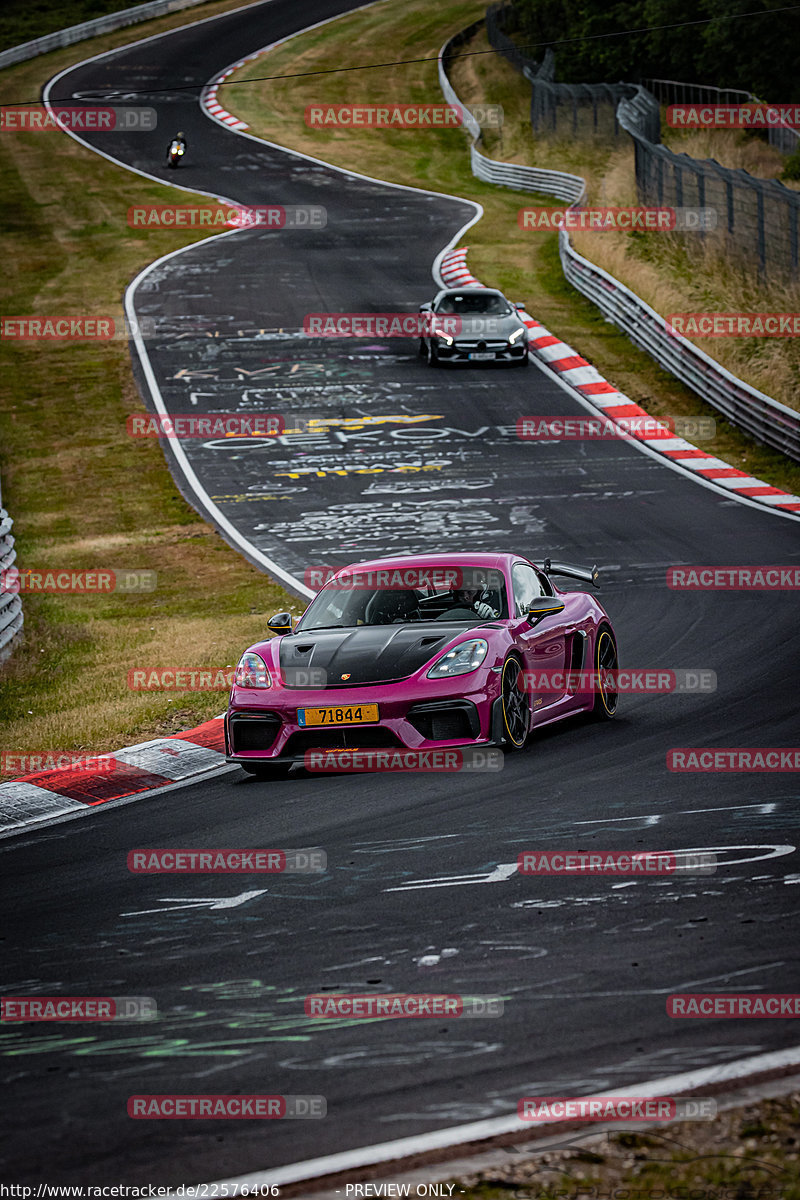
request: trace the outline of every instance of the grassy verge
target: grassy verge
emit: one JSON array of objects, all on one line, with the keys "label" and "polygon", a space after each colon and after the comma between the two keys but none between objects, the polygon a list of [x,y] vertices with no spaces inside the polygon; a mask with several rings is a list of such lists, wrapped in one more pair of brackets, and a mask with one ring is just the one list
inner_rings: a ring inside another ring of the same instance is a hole
[{"label": "grassy verge", "polygon": [[646,1132],[605,1132],[578,1146],[546,1152],[534,1158],[515,1156],[515,1162],[458,1179],[454,1195],[463,1194],[466,1200],[599,1200],[687,1200],[800,1200],[800,1138],[798,1134],[800,1092],[783,1098],[766,1100],[719,1113],[713,1121],[685,1122]]},{"label": "grassy verge", "polygon": [[[596,365],[619,388],[656,416],[716,416],[715,412],[642,353],[602,317],[598,310],[565,282],[558,259],[556,235],[523,233],[517,226],[517,212],[523,205],[555,203],[549,198],[483,184],[470,172],[467,140],[460,130],[417,132],[397,130],[311,129],[304,122],[305,107],[323,101],[333,103],[441,102],[441,95],[434,61],[297,78],[259,80],[260,76],[335,70],[339,67],[433,56],[448,35],[482,15],[482,3],[443,3],[434,9],[419,0],[403,4],[381,3],[298,37],[236,72],[220,94],[226,107],[247,121],[254,133],[333,163],[395,182],[471,197],[483,204],[485,216],[468,234],[470,268],[481,280],[525,301],[534,315]],[[529,161],[528,85],[496,54],[458,59],[452,76],[462,99],[503,104],[506,119],[502,134],[488,149],[493,156],[508,161]],[[720,419],[716,438],[702,446],[736,466],[789,491],[800,490],[800,466],[757,444]],[[633,154],[604,144],[574,143],[549,148],[546,162],[536,153],[537,165],[554,166],[600,179],[620,154]],[[489,49],[483,33],[467,49]]]},{"label": "grassy verge", "polygon": [[[10,659],[0,669],[0,722],[4,726],[1,750],[17,754],[60,750],[93,753],[189,727],[224,710],[227,693],[133,692],[126,685],[132,667],[213,667],[235,664],[243,647],[265,633],[265,616],[299,604],[230,549],[179,496],[157,441],[132,441],[125,432],[126,416],[144,409],[133,381],[126,342],[89,344],[3,341],[0,455],[4,504],[14,518],[20,567],[146,569],[157,573],[157,589],[147,594],[25,597],[25,630]],[[3,233],[2,311],[7,314],[121,315],[123,288],[153,258],[197,239],[193,234],[135,231],[126,226],[126,209],[133,203],[209,202],[206,198],[164,187],[118,168],[59,133],[5,134],[0,139],[0,227]],[[0,75],[0,103],[34,97],[56,70],[95,52],[187,22],[185,14],[177,14],[19,65]],[[192,20],[237,6],[236,0],[192,10]]]}]

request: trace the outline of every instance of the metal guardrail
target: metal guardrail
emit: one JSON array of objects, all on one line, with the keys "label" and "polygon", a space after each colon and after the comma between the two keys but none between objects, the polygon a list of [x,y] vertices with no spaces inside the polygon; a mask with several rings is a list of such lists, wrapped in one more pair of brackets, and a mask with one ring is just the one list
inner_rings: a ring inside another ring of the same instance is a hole
[{"label": "metal guardrail", "polygon": [[585,190],[585,183],[582,177],[563,172],[511,163],[498,162],[483,155],[476,146],[481,136],[481,127],[466,105],[461,101],[450,83],[447,73],[447,65],[456,47],[465,41],[482,25],[484,21],[477,21],[448,40],[440,50],[438,58],[438,69],[440,86],[446,102],[458,107],[463,111],[463,127],[473,139],[470,148],[472,174],[483,181],[524,191],[536,191],[554,195],[559,199],[575,203],[582,198]]},{"label": "metal guardrail", "polygon": [[559,249],[564,275],[571,284],[591,301],[640,348],[734,424],[762,442],[800,462],[800,414],[740,380],[686,339],[669,333],[665,320],[640,298],[619,281],[583,257],[572,247],[567,232],[559,232]]},{"label": "metal guardrail", "polygon": [[84,22],[18,45],[0,52],[0,69],[28,60],[37,56],[101,34],[109,32],[159,16],[201,4],[206,0],[149,0],[149,2]]},{"label": "metal guardrail", "polygon": [[[743,382],[687,340],[669,333],[664,319],[623,284],[579,254],[571,244],[567,231],[559,231],[559,250],[563,273],[572,285],[595,304],[635,344],[739,428],[795,460],[800,461],[800,414]],[[481,128],[465,109],[465,126],[474,138],[471,148],[472,171],[478,178],[505,186],[553,194],[573,205],[582,201],[586,183],[580,176],[486,159],[476,148]],[[629,106],[620,116],[620,121],[652,121],[652,99],[643,88],[637,88],[635,96],[623,102]],[[439,79],[446,102],[464,107],[448,80],[445,65],[455,39],[451,39],[439,53]],[[464,41],[467,31],[463,30],[458,42]]]},{"label": "metal guardrail", "polygon": [[[0,661],[9,654],[10,643],[23,626],[22,602],[19,594],[5,591],[0,588]],[[2,499],[0,495],[0,578],[5,570],[13,566],[16,559],[16,551],[14,547],[14,538],[11,532],[13,521],[2,506]]]},{"label": "metal guardrail", "polygon": [[487,182],[520,190],[541,192],[552,195],[571,204],[579,202],[583,197],[585,190],[585,182],[582,177],[568,173],[510,163],[503,163],[488,158],[481,154],[474,143],[470,147],[472,174]]}]

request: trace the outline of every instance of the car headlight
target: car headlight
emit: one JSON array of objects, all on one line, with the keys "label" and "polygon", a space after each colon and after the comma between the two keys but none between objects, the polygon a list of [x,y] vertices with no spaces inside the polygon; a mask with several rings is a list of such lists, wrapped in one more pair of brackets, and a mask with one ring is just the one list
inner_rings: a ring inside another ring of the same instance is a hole
[{"label": "car headlight", "polygon": [[524,327],[520,327],[510,336],[508,340],[510,344],[514,345],[520,337],[526,333],[526,329]]},{"label": "car headlight", "polygon": [[247,688],[271,688],[271,677],[264,661],[259,654],[247,651],[241,658],[236,668],[234,682],[236,686]]},{"label": "car headlight", "polygon": [[452,346],[454,342],[454,338],[445,332],[438,329],[434,329],[434,334],[438,337],[445,341],[448,346]]},{"label": "car headlight", "polygon": [[476,669],[480,666],[488,652],[488,642],[480,637],[459,644],[444,654],[428,671],[427,677],[432,679],[464,675]]}]

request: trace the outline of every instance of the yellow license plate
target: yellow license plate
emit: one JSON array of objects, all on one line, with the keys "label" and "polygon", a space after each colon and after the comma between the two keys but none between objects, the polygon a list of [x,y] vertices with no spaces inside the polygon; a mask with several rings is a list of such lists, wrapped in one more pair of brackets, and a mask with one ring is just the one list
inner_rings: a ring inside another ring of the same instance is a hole
[{"label": "yellow license plate", "polygon": [[379,706],[374,704],[333,707],[303,708],[297,710],[298,725],[307,727],[316,726],[351,725],[377,722],[379,718]]}]

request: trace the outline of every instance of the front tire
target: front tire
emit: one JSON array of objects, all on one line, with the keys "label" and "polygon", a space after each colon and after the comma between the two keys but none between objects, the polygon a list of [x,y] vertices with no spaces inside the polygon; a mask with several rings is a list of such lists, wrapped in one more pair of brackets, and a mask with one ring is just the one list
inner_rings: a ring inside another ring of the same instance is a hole
[{"label": "front tire", "polygon": [[439,359],[435,347],[432,342],[426,342],[426,361],[428,366],[432,368],[439,365]]},{"label": "front tire", "polygon": [[603,674],[608,671],[618,671],[618,655],[616,642],[613,634],[606,624],[599,628],[595,642],[594,657],[594,669],[597,689],[591,714],[598,720],[611,720],[616,714],[618,702],[618,693],[615,687],[603,686]]},{"label": "front tire", "polygon": [[521,675],[522,665],[519,659],[512,655],[505,661],[501,675],[502,721],[507,751],[519,750],[524,747],[530,727],[530,699],[528,693],[519,687],[519,679]]}]

